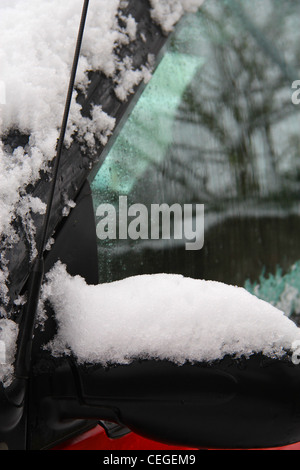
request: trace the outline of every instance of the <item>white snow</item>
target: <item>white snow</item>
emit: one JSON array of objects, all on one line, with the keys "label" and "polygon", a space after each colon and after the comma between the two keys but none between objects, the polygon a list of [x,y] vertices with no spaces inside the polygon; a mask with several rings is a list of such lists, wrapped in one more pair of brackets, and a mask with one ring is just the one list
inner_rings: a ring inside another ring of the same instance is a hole
[{"label": "white snow", "polygon": [[4,341],[2,340],[0,340],[0,365],[2,365],[6,363],[6,345]]},{"label": "white snow", "polygon": [[152,7],[151,15],[154,20],[161,25],[162,28],[165,33],[169,33],[173,29],[175,25],[185,12],[196,12],[200,6],[204,3],[204,0],[149,0]]},{"label": "white snow", "polygon": [[[27,185],[36,183],[40,176],[40,169],[47,169],[48,162],[53,159],[64,107],[69,77],[83,2],[79,0],[24,0],[11,2],[2,2],[0,20],[0,83],[4,84],[5,100],[1,106],[0,127],[0,136],[5,136],[12,128],[30,136],[29,144],[26,149],[19,147],[11,155],[0,141],[0,235],[4,235],[10,244],[16,242],[16,233],[11,225],[17,214],[28,229],[28,237],[32,245],[32,253],[34,257],[34,227],[30,226],[30,211],[44,213],[44,208],[38,200],[27,200],[25,194]],[[119,0],[91,0],[90,6],[77,74],[76,84],[79,89],[84,90],[88,84],[87,70],[100,70],[109,76],[117,74],[119,65],[115,52],[115,48],[134,39],[134,20],[131,16],[127,22],[129,29],[118,27],[118,16]],[[71,145],[73,132],[79,129],[79,137],[86,141],[91,148],[94,144],[97,136],[104,145],[114,128],[115,120],[102,111],[101,106],[94,106],[91,120],[82,117],[80,105],[76,103],[77,92],[74,92],[65,144]],[[2,286],[2,301],[5,299]]]},{"label": "white snow", "polygon": [[15,322],[11,320],[5,319],[0,319],[0,382],[7,386],[11,383],[13,370],[13,360],[15,355],[17,335],[18,335],[18,328]]},{"label": "white snow", "polygon": [[300,340],[300,329],[279,310],[268,303],[257,298],[242,288],[211,281],[198,280],[170,274],[141,275],[106,284],[94,285],[87,285],[84,279],[79,276],[71,277],[64,266],[59,261],[48,275],[43,294],[43,299],[49,299],[54,309],[58,326],[58,334],[48,346],[54,355],[60,355],[72,351],[79,362],[100,363],[127,363],[136,358],[153,358],[166,359],[181,364],[187,361],[211,361],[223,358],[226,354],[238,357],[260,352],[271,357],[281,357],[287,351],[293,351],[293,344]]}]

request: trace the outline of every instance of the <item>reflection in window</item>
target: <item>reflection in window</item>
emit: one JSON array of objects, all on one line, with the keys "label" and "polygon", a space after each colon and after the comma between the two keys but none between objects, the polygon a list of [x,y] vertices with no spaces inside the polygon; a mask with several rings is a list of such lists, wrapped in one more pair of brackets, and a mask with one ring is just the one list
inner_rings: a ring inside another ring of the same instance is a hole
[{"label": "reflection in window", "polygon": [[119,195],[127,195],[129,204],[140,203],[148,206],[153,203],[205,204],[205,247],[197,252],[189,252],[176,240],[131,240],[99,241],[100,279],[105,282],[141,273],[164,272],[180,273],[197,278],[212,279],[243,286],[284,309],[289,314],[300,313],[300,268],[299,216],[300,160],[299,108],[291,103],[291,83],[300,77],[300,3],[292,0],[229,0],[225,2],[207,0],[198,13],[184,17],[169,40],[168,47],[152,78],[124,126],[92,184],[95,206],[104,202],[117,203]]}]

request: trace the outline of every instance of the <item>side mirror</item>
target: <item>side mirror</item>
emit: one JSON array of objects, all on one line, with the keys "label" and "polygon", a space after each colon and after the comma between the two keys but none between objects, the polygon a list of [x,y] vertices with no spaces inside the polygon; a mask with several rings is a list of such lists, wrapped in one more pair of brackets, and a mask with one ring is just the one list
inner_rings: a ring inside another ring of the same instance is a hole
[{"label": "side mirror", "polygon": [[[55,429],[61,429],[71,419],[92,419],[116,422],[145,437],[161,442],[200,448],[261,448],[282,446],[300,441],[300,415],[299,411],[300,383],[300,368],[288,359],[282,360],[266,358],[260,355],[253,355],[249,359],[237,360],[227,357],[221,361],[211,364],[187,364],[180,366],[167,361],[144,360],[125,365],[113,366],[106,369],[99,366],[74,366],[67,362],[55,370],[51,378],[51,392],[38,397],[40,410],[49,427]],[[45,379],[41,376],[36,378],[35,390],[45,390],[38,382]]]}]

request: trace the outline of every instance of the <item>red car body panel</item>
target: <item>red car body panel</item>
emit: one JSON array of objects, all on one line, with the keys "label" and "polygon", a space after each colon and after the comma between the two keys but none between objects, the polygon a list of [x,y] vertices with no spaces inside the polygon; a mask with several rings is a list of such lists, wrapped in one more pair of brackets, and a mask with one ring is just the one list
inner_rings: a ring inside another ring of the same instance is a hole
[{"label": "red car body panel", "polygon": [[53,450],[128,450],[190,450],[192,448],[167,445],[144,438],[134,433],[130,433],[122,437],[114,439],[108,438],[103,428],[99,425],[94,428],[53,448]]},{"label": "red car body panel", "polygon": [[[200,450],[200,449],[169,445],[168,445],[153,441],[142,437],[134,433],[131,433],[119,438],[114,439],[108,438],[103,428],[99,425],[94,428],[53,448],[52,450],[111,450],[115,451],[148,450],[162,450],[166,451],[171,450],[175,450],[179,451],[184,450]],[[260,450],[300,450],[300,442],[297,443],[277,448],[265,449]],[[218,449],[209,449],[213,451]]]}]

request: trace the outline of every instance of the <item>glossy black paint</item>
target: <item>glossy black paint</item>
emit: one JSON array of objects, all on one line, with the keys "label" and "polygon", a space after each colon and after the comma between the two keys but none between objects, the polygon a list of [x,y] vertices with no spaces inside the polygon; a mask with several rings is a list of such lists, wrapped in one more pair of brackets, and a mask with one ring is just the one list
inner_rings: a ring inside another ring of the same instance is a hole
[{"label": "glossy black paint", "polygon": [[300,441],[300,416],[299,411],[300,381],[299,366],[294,365],[288,357],[281,359],[272,359],[259,355],[254,355],[247,359],[235,359],[228,357],[210,364],[206,363],[177,365],[167,361],[159,361],[151,360],[135,361],[129,365],[118,365],[105,368],[98,366],[72,368],[67,362],[55,371],[51,378],[54,394],[39,398],[41,412],[50,428],[59,429],[71,418],[91,419],[96,418],[117,422],[145,437],[161,442],[199,448],[264,448],[281,446]]}]

